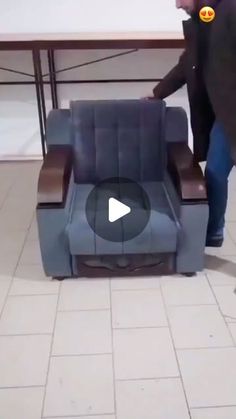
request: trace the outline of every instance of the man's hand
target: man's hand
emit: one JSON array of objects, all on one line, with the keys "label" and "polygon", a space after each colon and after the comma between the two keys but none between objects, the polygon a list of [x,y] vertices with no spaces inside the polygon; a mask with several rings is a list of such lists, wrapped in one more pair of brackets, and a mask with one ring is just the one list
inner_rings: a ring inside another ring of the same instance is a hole
[{"label": "man's hand", "polygon": [[145,100],[153,100],[157,99],[153,96],[145,96],[147,97],[143,97],[140,99]]}]

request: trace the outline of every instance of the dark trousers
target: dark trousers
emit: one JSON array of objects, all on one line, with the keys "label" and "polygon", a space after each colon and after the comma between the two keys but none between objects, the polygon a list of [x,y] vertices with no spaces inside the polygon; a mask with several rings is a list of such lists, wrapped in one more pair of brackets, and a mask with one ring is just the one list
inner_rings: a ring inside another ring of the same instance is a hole
[{"label": "dark trousers", "polygon": [[210,142],[205,173],[208,191],[209,211],[208,238],[223,238],[225,222],[225,214],[227,206],[228,194],[228,179],[231,171],[234,165],[231,155],[229,142],[225,133],[224,128],[219,122],[215,122],[210,137]]}]

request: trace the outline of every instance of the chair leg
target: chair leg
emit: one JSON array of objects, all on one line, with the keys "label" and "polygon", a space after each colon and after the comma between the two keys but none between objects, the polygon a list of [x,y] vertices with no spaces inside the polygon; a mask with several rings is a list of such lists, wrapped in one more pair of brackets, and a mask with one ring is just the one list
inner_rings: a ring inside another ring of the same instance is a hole
[{"label": "chair leg", "polygon": [[196,276],[196,272],[190,272],[182,274],[187,277],[192,277]]},{"label": "chair leg", "polygon": [[53,280],[62,281],[68,278],[66,277],[62,277],[64,276],[60,277],[53,277]]}]

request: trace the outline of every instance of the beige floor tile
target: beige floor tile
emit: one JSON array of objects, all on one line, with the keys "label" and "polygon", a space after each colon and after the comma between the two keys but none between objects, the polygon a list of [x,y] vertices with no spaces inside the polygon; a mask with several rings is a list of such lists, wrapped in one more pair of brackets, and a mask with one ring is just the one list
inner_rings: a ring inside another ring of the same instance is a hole
[{"label": "beige floor tile", "polygon": [[6,297],[8,293],[11,283],[11,277],[4,276],[0,276],[0,314],[2,310],[5,302]]},{"label": "beige floor tile", "polygon": [[178,369],[170,335],[167,328],[156,328],[151,329],[126,329],[114,330],[114,354],[116,379],[141,379],[167,377],[175,377],[179,375]]},{"label": "beige floor tile", "polygon": [[110,293],[109,280],[78,280],[67,280],[62,283],[61,293],[60,297],[59,306],[59,310],[65,311],[70,310],[85,310],[110,309]]},{"label": "beige floor tile", "polygon": [[[235,204],[229,201],[229,202],[226,213],[226,221],[229,222],[236,222],[236,215],[235,208]],[[231,194],[232,191],[228,192]],[[235,185],[234,188],[235,190]]]},{"label": "beige floor tile", "polygon": [[30,226],[31,220],[32,220],[33,212],[32,210],[26,210],[25,208],[21,207],[21,204],[19,200],[19,205],[16,211],[16,208],[8,208],[7,206],[3,208],[4,207],[1,208],[0,219],[0,231],[3,233],[14,232],[19,231],[27,231]]},{"label": "beige floor tile", "polygon": [[28,388],[6,389],[0,389],[0,418],[5,419],[41,419],[41,415],[42,407],[44,392],[44,387],[34,388]]},{"label": "beige floor tile", "polygon": [[220,307],[222,313],[225,317],[227,321],[232,322],[236,321],[236,298],[235,287],[233,286],[223,286],[217,287],[217,286],[213,288],[214,290],[215,295]]},{"label": "beige floor tile", "polygon": [[11,278],[14,274],[18,263],[19,256],[15,254],[15,255],[4,256],[0,254],[0,277],[5,276],[11,276]]},{"label": "beige floor tile", "polygon": [[123,381],[117,382],[116,386],[117,406],[117,419],[185,419],[189,419],[188,412],[183,390],[179,379],[165,379],[161,380],[157,380]]},{"label": "beige floor tile", "polygon": [[[1,254],[6,255],[17,254],[18,258],[23,248],[23,247],[26,236],[26,232],[22,231],[9,231],[8,233],[1,236],[0,237],[0,250]],[[0,213],[0,219],[1,217],[1,211]]]},{"label": "beige floor tile", "polygon": [[111,319],[110,310],[105,311],[91,311],[69,312],[59,312],[57,318],[54,336],[53,353],[55,355],[71,355],[108,353],[112,353],[111,336]]},{"label": "beige floor tile", "polygon": [[212,255],[223,256],[236,256],[236,244],[231,237],[227,230],[225,232],[225,236],[223,246],[220,248],[206,248],[206,254]]},{"label": "beige floor tile", "polygon": [[235,344],[236,346],[236,322],[234,323],[229,323],[228,326],[231,333],[233,337]]},{"label": "beige floor tile", "polygon": [[3,205],[2,208],[3,211],[8,211],[13,212],[17,210],[18,212],[18,207],[20,207],[19,210],[20,216],[23,212],[22,210],[28,214],[30,214],[32,219],[33,211],[35,210],[37,201],[36,198],[36,189],[33,194],[32,191],[28,191],[28,192],[27,196],[23,197],[13,193],[13,189],[8,195],[6,200],[5,200]]},{"label": "beige floor tile", "polygon": [[36,196],[37,191],[37,187],[38,173],[31,168],[29,171],[20,174],[20,176],[14,183],[11,191],[14,195],[19,197],[20,198],[21,196],[26,197],[30,192],[30,196],[34,194]]},{"label": "beige floor tile", "polygon": [[0,387],[8,387],[41,386],[45,386],[51,340],[51,336],[38,336],[0,336]]},{"label": "beige floor tile", "polygon": [[208,406],[209,407],[233,405],[236,405],[236,393],[235,389],[236,385],[236,348],[222,348],[220,349],[211,349],[181,350],[177,351],[180,367],[189,404],[191,408]]},{"label": "beige floor tile", "polygon": [[136,277],[130,278],[121,278],[117,279],[115,278],[111,280],[111,286],[112,290],[136,290],[151,289],[155,289],[160,287],[160,282],[158,277],[150,276],[152,277],[140,277],[134,278]]},{"label": "beige floor tile", "polygon": [[53,294],[57,294],[59,290],[60,283],[56,280],[52,280],[51,278],[45,276],[45,274],[41,265],[22,265],[20,264],[17,268],[10,291],[10,295],[34,295]]},{"label": "beige floor tile", "polygon": [[[236,221],[234,222],[227,222],[226,226],[230,236],[231,236],[234,241],[236,241]],[[236,204],[235,202],[235,207],[234,211],[236,212]],[[236,197],[235,198],[236,200]]]},{"label": "beige floor tile", "polygon": [[[115,363],[117,379],[117,418],[114,413],[112,361],[111,355],[87,355],[111,351],[110,299],[109,280],[65,281],[61,284],[62,290],[53,350],[58,356],[52,358],[44,413],[58,419],[63,415],[70,419],[189,419],[181,383],[178,378],[153,379],[157,377],[175,377],[179,374],[168,328],[152,328],[157,325],[167,325],[161,299],[155,304],[161,283],[177,347],[222,346],[230,342],[230,331],[236,342],[236,294],[232,294],[236,286],[236,169],[230,177],[226,239],[222,249],[207,249],[206,268],[207,276],[228,323],[228,332],[218,312],[215,298],[203,274],[195,278],[171,277],[159,278],[151,277],[112,279],[111,284],[113,299],[113,324],[115,328],[132,327],[126,330],[114,329]],[[15,163],[0,165],[0,311],[8,292],[9,296],[0,324],[6,332],[44,333],[52,330],[51,312],[55,315],[55,307],[48,303],[57,299],[60,283],[45,277],[41,265],[35,209],[38,173],[42,162],[23,164]],[[11,388],[7,387],[45,386],[51,340],[51,336],[0,336],[0,419],[41,419],[43,388]],[[191,409],[192,419],[235,419],[236,415],[236,362],[234,348],[178,350],[188,397],[192,406],[208,406],[208,408]],[[210,407],[229,404],[235,407]],[[134,379],[134,381],[118,381],[120,379]],[[27,234],[27,240],[23,251],[23,245]],[[11,301],[19,299],[15,306]],[[41,303],[46,296],[46,305]],[[11,285],[11,277],[14,273],[14,278]],[[23,253],[18,266],[22,249]]]},{"label": "beige floor tile", "polygon": [[[208,271],[207,274],[209,281],[210,282],[212,286],[216,286],[235,285],[236,288],[236,276],[230,274],[230,273],[218,271],[219,272]],[[231,263],[233,268],[234,264],[232,263]],[[235,266],[236,268],[236,263]],[[236,270],[235,273],[236,275]]]},{"label": "beige floor tile", "polygon": [[23,265],[41,264],[42,262],[40,248],[38,240],[33,241],[27,240],[24,247],[19,263]]},{"label": "beige floor tile", "polygon": [[[13,231],[9,230],[1,231],[1,227],[0,230],[0,275],[13,275],[14,272],[20,257],[26,235],[26,231]],[[1,211],[0,213],[0,224],[1,222]]]},{"label": "beige floor tile", "polygon": [[168,326],[163,302],[160,290],[156,289],[151,290],[117,291],[112,292],[112,304],[113,326],[115,328],[149,327]]},{"label": "beige floor tile", "polygon": [[29,241],[33,241],[38,240],[38,226],[36,221],[36,217],[34,215],[34,217],[31,224],[30,228],[28,232],[27,238]]},{"label": "beige floor tile", "polygon": [[235,206],[236,202],[236,185],[234,184],[230,186],[229,191],[228,201],[229,205],[233,205],[234,204]]},{"label": "beige floor tile", "polygon": [[12,181],[9,179],[4,178],[4,183],[0,182],[0,209],[1,209],[9,193],[10,193]]},{"label": "beige floor tile", "polygon": [[236,406],[234,407],[225,407],[201,409],[195,409],[191,410],[191,413],[192,419],[235,419],[236,417]]},{"label": "beige floor tile", "polygon": [[47,295],[43,296],[16,296],[8,297],[0,322],[0,335],[29,334],[44,334],[53,332],[54,321],[56,312],[57,296],[51,295]]},{"label": "beige floor tile", "polygon": [[21,204],[21,205],[25,205],[27,207],[29,204],[34,203],[35,208],[37,204],[37,182],[35,178],[30,182],[27,182],[27,179],[22,180],[20,183],[15,182],[12,188],[11,189],[11,195],[16,199],[18,199]]},{"label": "beige floor tile", "polygon": [[216,347],[232,346],[233,342],[224,320],[217,306],[210,305],[208,306],[170,307],[168,310],[171,327],[176,348],[193,348]]},{"label": "beige floor tile", "polygon": [[4,204],[6,198],[7,192],[5,193],[0,191],[0,211],[1,209]]},{"label": "beige floor tile", "polygon": [[20,255],[20,251],[9,252],[5,251],[6,252],[2,251],[4,252],[0,253],[0,271],[2,275],[3,273],[2,269],[3,271],[4,266],[12,266],[16,267],[16,265],[18,262]]},{"label": "beige floor tile", "polygon": [[44,410],[44,416],[65,416],[110,414],[114,413],[114,391],[113,386],[112,357],[109,355],[100,355],[98,356],[89,356],[57,357],[51,359]]},{"label": "beige floor tile", "polygon": [[206,267],[205,272],[212,286],[231,285],[236,285],[236,257],[230,256],[220,257],[207,255],[206,260]]},{"label": "beige floor tile", "polygon": [[167,305],[191,305],[212,304],[216,304],[216,302],[207,280],[203,275],[198,277],[190,278],[175,278],[164,281],[162,283],[163,294]]}]

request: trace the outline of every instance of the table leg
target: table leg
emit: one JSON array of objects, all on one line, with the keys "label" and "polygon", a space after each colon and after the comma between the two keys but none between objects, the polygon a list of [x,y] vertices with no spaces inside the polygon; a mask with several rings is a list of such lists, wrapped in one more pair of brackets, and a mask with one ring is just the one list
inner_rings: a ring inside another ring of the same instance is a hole
[{"label": "table leg", "polygon": [[45,137],[46,127],[46,107],[45,102],[44,89],[41,64],[40,50],[36,49],[33,49],[32,52],[34,69],[35,83],[37,100],[38,110],[39,121],[41,140],[42,151],[43,157],[45,157],[46,151]]},{"label": "table leg", "polygon": [[58,109],[58,104],[57,85],[56,80],[55,63],[54,50],[52,49],[48,49],[48,59],[50,83],[51,91],[52,103],[53,109]]}]

